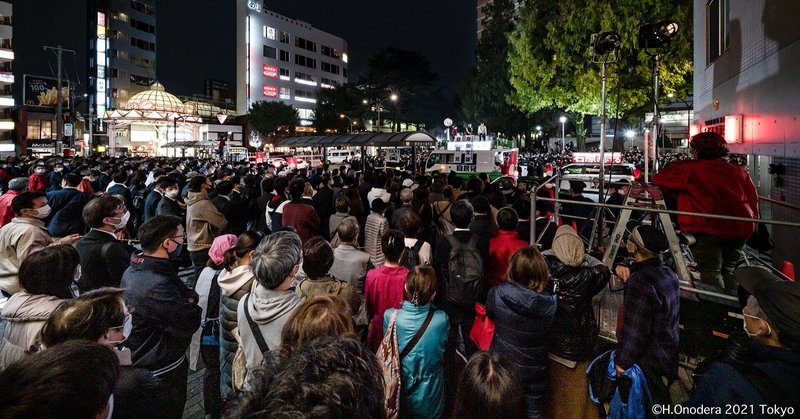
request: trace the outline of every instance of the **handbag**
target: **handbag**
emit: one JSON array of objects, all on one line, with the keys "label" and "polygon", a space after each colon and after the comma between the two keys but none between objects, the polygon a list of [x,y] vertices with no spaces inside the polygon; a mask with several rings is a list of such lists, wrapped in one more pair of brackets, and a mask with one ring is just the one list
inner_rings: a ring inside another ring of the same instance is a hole
[{"label": "handbag", "polygon": [[475,307],[476,315],[469,335],[470,339],[474,342],[481,351],[487,351],[489,348],[494,335],[495,327],[494,321],[487,316],[485,307],[479,303],[475,303]]},{"label": "handbag", "polygon": [[[237,392],[242,390],[246,381],[247,373],[246,362],[246,358],[238,327],[233,329],[233,334],[238,346],[233,361],[231,379],[232,377],[232,388]],[[257,344],[262,354],[269,351],[270,349],[259,329],[249,312],[248,305],[251,292],[245,296],[244,307],[245,315]]]},{"label": "handbag", "polygon": [[422,325],[403,350],[399,353],[397,340],[396,321],[398,310],[393,311],[387,330],[376,354],[383,371],[384,380],[385,400],[386,418],[395,419],[399,417],[400,396],[401,386],[401,375],[400,362],[413,348],[421,338],[428,326],[434,314],[433,310],[430,310]]}]

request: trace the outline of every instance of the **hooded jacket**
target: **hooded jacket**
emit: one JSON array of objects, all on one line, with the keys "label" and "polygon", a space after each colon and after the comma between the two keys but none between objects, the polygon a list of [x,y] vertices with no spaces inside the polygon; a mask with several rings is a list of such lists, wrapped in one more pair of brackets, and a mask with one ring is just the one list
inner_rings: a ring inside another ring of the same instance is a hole
[{"label": "hooded jacket", "polygon": [[503,282],[512,255],[519,249],[528,245],[528,243],[520,239],[519,235],[516,231],[498,230],[497,235],[493,237],[489,240],[489,253],[487,270],[487,274],[489,281],[489,286],[495,286]]},{"label": "hooded jacket", "polygon": [[525,389],[528,412],[528,418],[540,418],[542,414],[540,403],[546,389],[547,377],[548,348],[552,339],[551,328],[555,316],[557,304],[555,296],[542,294],[516,283],[504,282],[489,291],[486,308],[488,316],[494,320],[496,328],[489,351],[505,356],[514,366]]},{"label": "hooded jacket", "polygon": [[0,346],[0,372],[12,363],[21,360],[28,354],[31,347],[37,343],[41,329],[52,312],[66,300],[48,295],[33,295],[21,290],[8,299],[2,310],[2,320],[7,322]]},{"label": "hooded jacket", "polygon": [[221,291],[220,318],[221,325],[220,356],[220,369],[221,377],[220,384],[223,399],[227,399],[232,393],[231,378],[233,361],[238,345],[233,333],[238,324],[237,308],[243,296],[251,291],[254,279],[250,265],[237,266],[231,271],[223,270],[219,276],[218,281]]},{"label": "hooded jacket", "polygon": [[187,248],[188,251],[196,251],[210,248],[214,239],[224,230],[228,223],[224,216],[219,212],[208,197],[206,191],[200,192],[189,192],[186,201],[187,206],[186,229],[188,243]]},{"label": "hooded jacket", "polygon": [[237,308],[237,321],[242,344],[245,354],[247,371],[249,371],[260,366],[263,356],[254,337],[253,331],[248,321],[244,310],[248,310],[271,351],[279,348],[281,343],[281,333],[284,325],[302,301],[292,290],[278,291],[270,290],[259,284],[251,294],[248,302],[246,295],[242,297]]}]

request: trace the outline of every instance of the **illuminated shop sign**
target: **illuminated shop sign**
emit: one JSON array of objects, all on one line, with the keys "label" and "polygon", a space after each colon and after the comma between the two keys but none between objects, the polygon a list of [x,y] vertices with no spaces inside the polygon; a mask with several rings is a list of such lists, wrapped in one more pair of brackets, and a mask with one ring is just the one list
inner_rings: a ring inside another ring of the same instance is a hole
[{"label": "illuminated shop sign", "polygon": [[268,97],[277,97],[278,93],[277,94],[278,91],[276,86],[270,85],[265,84],[264,86],[263,84],[263,96]]},{"label": "illuminated shop sign", "polygon": [[264,77],[277,78],[278,74],[278,68],[277,66],[269,65],[265,65],[267,64],[263,65],[263,73]]}]

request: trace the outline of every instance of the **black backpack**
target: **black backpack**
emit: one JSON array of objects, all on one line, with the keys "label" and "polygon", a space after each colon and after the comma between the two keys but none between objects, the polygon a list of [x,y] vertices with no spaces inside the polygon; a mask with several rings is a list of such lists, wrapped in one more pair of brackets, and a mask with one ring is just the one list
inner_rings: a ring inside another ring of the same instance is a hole
[{"label": "black backpack", "polygon": [[467,243],[460,243],[452,234],[445,237],[451,246],[448,262],[448,282],[446,286],[447,300],[466,309],[472,309],[475,302],[479,300],[483,294],[484,288],[484,261],[477,247],[477,239],[474,234]]},{"label": "black backpack", "polygon": [[419,265],[419,253],[424,243],[424,241],[419,238],[413,247],[405,247],[404,253],[400,260],[399,265],[404,266],[410,270],[413,270],[415,266]]}]

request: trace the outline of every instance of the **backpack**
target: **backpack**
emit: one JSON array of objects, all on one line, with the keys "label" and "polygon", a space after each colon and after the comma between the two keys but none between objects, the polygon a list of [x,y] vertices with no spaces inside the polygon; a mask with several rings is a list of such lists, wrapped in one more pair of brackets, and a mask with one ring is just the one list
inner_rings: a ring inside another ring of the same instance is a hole
[{"label": "backpack", "polygon": [[134,195],[133,195],[132,199],[133,209],[141,211],[144,207],[147,195],[150,192],[146,189],[141,192]]},{"label": "backpack", "polygon": [[446,286],[447,300],[466,309],[472,309],[474,303],[479,300],[484,290],[484,261],[477,247],[477,239],[474,234],[467,243],[461,243],[452,235],[445,236],[451,247],[448,262],[448,280]]},{"label": "backpack", "polygon": [[425,241],[418,239],[414,246],[410,247],[406,246],[404,252],[399,262],[400,266],[404,266],[410,270],[413,270],[415,266],[420,265],[419,258],[419,253]]}]

